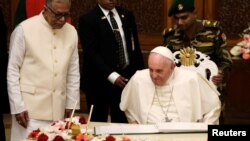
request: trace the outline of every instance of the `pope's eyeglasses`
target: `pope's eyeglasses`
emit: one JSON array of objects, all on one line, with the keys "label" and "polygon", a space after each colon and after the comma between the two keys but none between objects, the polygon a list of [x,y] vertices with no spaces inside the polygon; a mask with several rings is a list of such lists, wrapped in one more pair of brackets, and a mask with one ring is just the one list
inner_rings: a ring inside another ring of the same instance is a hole
[{"label": "pope's eyeglasses", "polygon": [[65,19],[68,18],[70,16],[70,12],[60,13],[56,12],[51,8],[49,6],[45,6],[46,8],[50,10],[53,14],[56,20],[58,20],[62,18],[63,16]]}]

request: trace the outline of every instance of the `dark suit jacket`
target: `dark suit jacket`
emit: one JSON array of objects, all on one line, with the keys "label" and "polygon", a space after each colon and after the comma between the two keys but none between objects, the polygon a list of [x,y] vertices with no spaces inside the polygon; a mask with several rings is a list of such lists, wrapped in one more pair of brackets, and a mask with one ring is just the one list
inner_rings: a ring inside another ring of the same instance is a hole
[{"label": "dark suit jacket", "polygon": [[129,78],[134,74],[136,70],[144,68],[144,65],[142,55],[139,44],[136,25],[135,21],[134,16],[131,12],[125,9],[120,7],[116,7],[116,11],[117,10],[121,19],[126,41],[126,45],[129,58],[130,64],[126,72],[121,71],[116,69],[115,52],[118,45],[116,41],[111,27],[107,19],[104,15],[98,5],[96,8],[80,18],[79,23],[79,31],[80,39],[83,49],[83,61],[81,83],[83,90],[91,90],[105,87],[104,84],[109,83],[107,79],[110,74],[115,71],[119,73],[128,78]]},{"label": "dark suit jacket", "polygon": [[8,61],[7,46],[7,27],[5,23],[4,18],[2,11],[2,9],[0,6],[0,61],[1,65],[0,74],[0,87],[1,103],[3,103],[4,107],[0,107],[1,111],[8,113],[9,113],[9,103],[7,89],[7,65]]},{"label": "dark suit jacket", "polygon": [[5,133],[3,121],[3,115],[2,117],[3,112],[8,108],[5,108],[9,105],[8,101],[7,86],[6,74],[7,70],[7,60],[8,62],[7,55],[7,29],[6,25],[4,21],[3,12],[2,14],[2,9],[0,6],[0,54],[1,52],[0,57],[1,68],[0,75],[0,85],[1,103],[4,104],[4,107],[1,106],[0,108],[1,112],[0,119],[0,139],[1,141],[5,141]]}]

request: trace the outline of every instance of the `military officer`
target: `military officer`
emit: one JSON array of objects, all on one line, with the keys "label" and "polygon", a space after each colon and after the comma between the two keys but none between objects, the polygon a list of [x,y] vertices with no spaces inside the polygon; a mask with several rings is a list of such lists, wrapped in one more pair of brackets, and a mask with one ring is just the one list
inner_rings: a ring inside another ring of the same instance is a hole
[{"label": "military officer", "polygon": [[194,0],[174,0],[168,12],[168,16],[173,16],[174,20],[176,23],[173,28],[168,29],[164,29],[163,34],[164,41],[164,45],[171,49],[173,52],[189,46],[195,48],[196,50],[208,55],[212,61],[216,63],[219,69],[219,74],[212,77],[212,80],[214,84],[221,87],[223,81],[224,73],[228,72],[228,71],[231,67],[232,63],[231,58],[229,52],[225,49],[226,43],[226,35],[222,32],[220,24],[218,21],[201,20],[197,19],[197,16],[195,10],[194,4]]},{"label": "military officer", "polygon": [[[222,111],[224,110],[225,102],[224,103],[225,95],[225,88],[226,84],[232,65],[232,61],[229,52],[225,49],[226,45],[226,36],[223,32],[219,22],[218,21],[202,20],[197,19],[197,16],[195,11],[194,0],[174,0],[168,12],[168,16],[173,17],[176,24],[173,28],[168,29],[164,29],[163,33],[164,45],[174,52],[186,47],[192,47],[201,52],[209,56],[211,60],[217,64],[219,71],[218,75],[214,75],[212,78],[212,82],[217,86],[221,94],[220,98],[222,103]],[[220,118],[220,123],[223,123],[223,111]]]}]

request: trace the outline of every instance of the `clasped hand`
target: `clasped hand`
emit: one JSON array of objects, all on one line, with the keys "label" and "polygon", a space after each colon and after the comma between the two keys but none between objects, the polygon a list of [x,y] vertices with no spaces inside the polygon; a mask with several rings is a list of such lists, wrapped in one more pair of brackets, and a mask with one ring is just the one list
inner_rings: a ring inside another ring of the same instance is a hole
[{"label": "clasped hand", "polygon": [[114,84],[119,87],[122,88],[124,88],[126,85],[128,81],[128,79],[121,76],[120,76],[116,79]]},{"label": "clasped hand", "polygon": [[16,120],[22,127],[27,128],[28,122],[29,120],[28,111],[23,111],[23,112],[16,114],[15,115]]},{"label": "clasped hand", "polygon": [[222,71],[218,71],[220,72],[216,75],[212,77],[212,81],[217,87],[221,84],[222,84],[223,79],[224,75]]}]

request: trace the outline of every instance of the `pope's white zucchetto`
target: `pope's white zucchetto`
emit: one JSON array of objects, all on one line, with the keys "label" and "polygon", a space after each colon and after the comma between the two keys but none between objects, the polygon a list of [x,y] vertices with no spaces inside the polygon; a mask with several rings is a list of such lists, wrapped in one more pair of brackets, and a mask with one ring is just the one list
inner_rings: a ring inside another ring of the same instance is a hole
[{"label": "pope's white zucchetto", "polygon": [[157,46],[159,47],[156,47],[150,51],[156,53],[157,53],[164,56],[164,57],[168,58],[173,61],[174,61],[174,57],[172,51],[171,53],[171,49],[170,51],[167,47],[161,46]]}]

